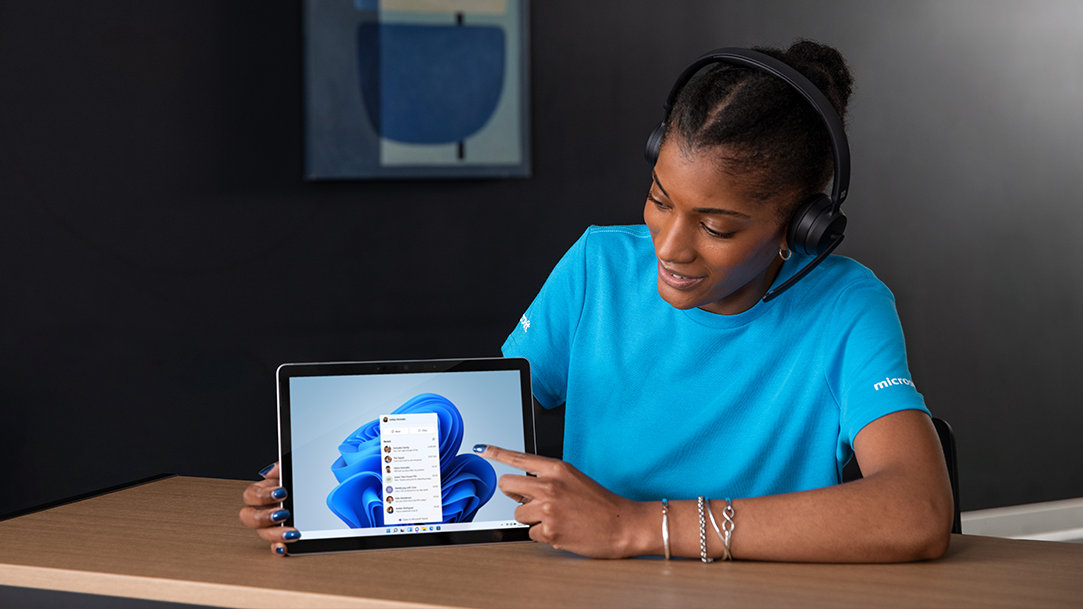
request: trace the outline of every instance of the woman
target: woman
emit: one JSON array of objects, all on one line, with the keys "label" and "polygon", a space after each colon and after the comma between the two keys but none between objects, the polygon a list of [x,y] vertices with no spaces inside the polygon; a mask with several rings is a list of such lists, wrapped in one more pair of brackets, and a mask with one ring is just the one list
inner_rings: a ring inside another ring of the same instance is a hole
[{"label": "woman", "polygon": [[[546,408],[566,403],[564,462],[479,444],[477,453],[533,474],[503,476],[499,488],[521,503],[515,518],[531,525],[531,538],[590,557],[653,555],[799,561],[904,561],[938,557],[946,551],[954,510],[940,444],[921,396],[910,380],[901,330],[890,291],[867,269],[847,258],[832,257],[776,298],[765,301],[763,296],[806,266],[812,258],[791,251],[787,229],[797,205],[824,189],[833,172],[832,144],[822,118],[789,84],[761,70],[715,62],[684,84],[667,119],[644,210],[645,227],[591,227],[562,258],[502,349],[505,355],[530,359],[535,397]],[[853,80],[836,50],[803,40],[786,51],[759,49],[800,71],[824,93],[841,117]],[[247,489],[241,518],[281,553],[293,532],[274,526],[276,471]],[[855,456],[865,477],[839,485],[841,468]]]}]

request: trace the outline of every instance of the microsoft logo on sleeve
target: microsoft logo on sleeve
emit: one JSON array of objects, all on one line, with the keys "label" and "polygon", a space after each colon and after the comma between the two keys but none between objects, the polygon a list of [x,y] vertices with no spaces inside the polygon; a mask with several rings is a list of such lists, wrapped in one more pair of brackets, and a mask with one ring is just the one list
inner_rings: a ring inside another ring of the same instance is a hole
[{"label": "microsoft logo on sleeve", "polygon": [[879,382],[874,385],[874,390],[878,391],[881,389],[886,388],[892,385],[905,385],[913,387],[915,386],[911,379],[907,378],[886,378],[882,381]]}]

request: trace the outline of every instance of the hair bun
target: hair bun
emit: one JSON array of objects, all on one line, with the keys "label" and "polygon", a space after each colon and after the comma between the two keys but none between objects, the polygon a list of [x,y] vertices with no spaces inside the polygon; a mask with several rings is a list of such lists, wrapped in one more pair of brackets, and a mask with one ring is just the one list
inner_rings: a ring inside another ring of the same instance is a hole
[{"label": "hair bun", "polygon": [[796,42],[777,58],[792,66],[812,81],[828,98],[840,116],[844,117],[852,93],[853,79],[842,55],[834,48],[809,40],[802,39]]}]

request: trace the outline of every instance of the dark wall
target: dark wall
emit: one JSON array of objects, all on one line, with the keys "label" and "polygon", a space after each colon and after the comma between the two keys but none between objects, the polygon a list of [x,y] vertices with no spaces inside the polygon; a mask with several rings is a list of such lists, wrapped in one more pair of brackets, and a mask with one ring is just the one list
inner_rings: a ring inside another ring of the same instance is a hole
[{"label": "dark wall", "polygon": [[533,177],[524,181],[302,182],[299,6],[296,2],[132,1],[0,3],[0,275],[4,282],[0,355],[2,417],[0,512],[160,472],[247,478],[276,457],[273,370],[282,361],[494,355],[556,260],[587,224],[638,223],[648,176],[641,149],[673,77],[690,58],[716,45],[787,44],[801,35],[833,44],[847,55],[858,84],[849,119],[854,162],[848,241],[840,252],[862,259],[894,289],[907,334],[914,378],[935,413],[953,422],[958,437],[964,510],[1083,495],[1083,466],[1073,443],[1083,420],[1071,378],[1082,366],[1081,284],[1076,266],[1083,158],[1082,5],[1075,2],[754,2],[536,1],[531,6]]}]

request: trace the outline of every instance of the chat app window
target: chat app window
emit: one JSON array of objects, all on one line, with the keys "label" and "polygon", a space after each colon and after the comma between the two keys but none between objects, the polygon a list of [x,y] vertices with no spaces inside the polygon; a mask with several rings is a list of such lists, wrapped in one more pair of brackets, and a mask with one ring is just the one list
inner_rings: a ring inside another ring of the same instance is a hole
[{"label": "chat app window", "polygon": [[380,416],[380,435],[384,469],[382,490],[384,523],[388,525],[442,521],[441,479],[437,413],[419,413],[415,414],[388,414]]}]

